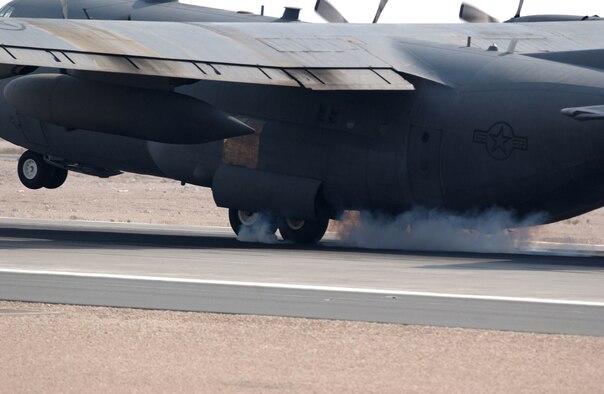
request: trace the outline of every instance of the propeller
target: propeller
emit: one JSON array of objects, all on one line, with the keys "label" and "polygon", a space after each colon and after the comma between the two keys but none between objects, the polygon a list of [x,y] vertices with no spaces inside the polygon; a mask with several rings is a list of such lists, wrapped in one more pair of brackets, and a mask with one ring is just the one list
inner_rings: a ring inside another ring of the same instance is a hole
[{"label": "propeller", "polygon": [[[332,23],[348,23],[345,17],[327,0],[317,0],[315,7],[315,11],[326,21]],[[377,23],[380,18],[382,13],[388,2],[388,0],[380,0],[380,5],[379,3],[378,9],[374,18],[373,23]]]},{"label": "propeller", "polygon": [[[459,18],[466,22],[471,23],[499,23],[500,21],[483,11],[469,4],[464,2],[461,6]],[[523,0],[521,2],[521,8],[522,6]]]},{"label": "propeller", "polygon": [[317,0],[315,7],[315,11],[326,21],[332,23],[348,23],[345,17],[327,0]]},{"label": "propeller", "polygon": [[62,7],[62,11],[63,17],[64,19],[68,19],[68,0],[60,0],[61,5]]},{"label": "propeller", "polygon": [[[595,15],[591,17],[587,16],[567,15],[541,15],[521,16],[522,8],[523,10],[524,0],[520,0],[517,11],[514,17],[504,22],[505,23],[510,23],[521,22],[525,23],[536,22],[550,22],[573,21],[597,20],[601,20],[603,19]],[[498,20],[479,9],[466,3],[462,3],[459,18],[470,23],[498,23]]]},{"label": "propeller", "polygon": [[520,0],[519,6],[517,12],[514,17],[515,18],[519,18],[521,15],[522,7],[523,9],[524,0]]},{"label": "propeller", "polygon": [[388,0],[381,0],[379,5],[378,8],[377,12],[373,21],[374,24],[378,22],[380,17],[381,17],[382,12],[387,4],[388,2]]}]

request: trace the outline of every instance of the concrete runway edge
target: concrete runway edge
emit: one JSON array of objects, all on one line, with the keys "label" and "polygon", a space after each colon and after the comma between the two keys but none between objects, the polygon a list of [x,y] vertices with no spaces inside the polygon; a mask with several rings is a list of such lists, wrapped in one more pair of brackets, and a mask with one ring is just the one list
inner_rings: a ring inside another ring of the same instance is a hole
[{"label": "concrete runway edge", "polygon": [[292,289],[265,286],[208,284],[174,280],[169,281],[110,277],[80,277],[76,275],[0,272],[0,299],[18,301],[184,311],[281,316],[320,319],[348,320],[416,325],[422,325],[579,335],[604,336],[604,306],[574,305],[517,301],[487,300],[447,297],[384,294],[363,292]]}]

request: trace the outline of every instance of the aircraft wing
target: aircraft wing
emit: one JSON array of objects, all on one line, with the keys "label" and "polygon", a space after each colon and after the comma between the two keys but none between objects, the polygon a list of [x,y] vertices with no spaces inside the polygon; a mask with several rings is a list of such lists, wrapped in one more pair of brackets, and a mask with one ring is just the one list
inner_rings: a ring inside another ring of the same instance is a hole
[{"label": "aircraft wing", "polygon": [[217,26],[175,23],[131,22],[124,23],[105,21],[91,22],[35,19],[25,20],[10,19],[0,22],[0,63],[25,66],[33,66],[104,72],[173,77],[178,78],[300,87],[316,90],[414,90],[413,85],[400,76],[390,65],[368,52],[361,43],[350,37],[321,38],[317,37],[286,38],[269,36],[262,38],[229,35]]},{"label": "aircraft wing", "polygon": [[[491,56],[506,55],[505,48],[513,48],[513,54],[528,54],[600,49],[604,23],[569,22],[528,24],[387,25],[297,24],[228,24],[24,19],[0,19],[0,65],[34,66],[103,72],[159,76],[190,79],[300,87],[316,90],[414,90],[413,77],[453,86],[456,78],[463,77],[472,66],[469,56]],[[503,53],[489,53],[486,49],[497,43]]]}]

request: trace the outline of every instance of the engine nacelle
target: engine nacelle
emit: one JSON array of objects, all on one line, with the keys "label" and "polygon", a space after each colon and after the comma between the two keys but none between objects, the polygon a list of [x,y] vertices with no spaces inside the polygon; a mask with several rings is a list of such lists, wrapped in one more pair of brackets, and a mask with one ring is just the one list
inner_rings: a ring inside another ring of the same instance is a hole
[{"label": "engine nacelle", "polygon": [[18,78],[8,84],[4,90],[5,98],[17,111],[42,121],[59,125],[71,129],[81,129],[170,144],[199,144],[254,133],[253,129],[229,115],[200,100],[170,91],[154,90],[95,82],[66,75],[52,74],[38,74]]},{"label": "engine nacelle", "polygon": [[239,167],[226,165],[222,165],[215,174],[213,182],[212,189],[217,206],[255,212],[269,212],[280,216],[308,220],[316,220],[320,215],[319,193],[322,181],[312,179],[278,174]]},{"label": "engine nacelle", "polygon": [[18,66],[7,64],[0,64],[0,79],[4,79],[22,75],[26,75],[36,70],[38,67],[30,66]]}]

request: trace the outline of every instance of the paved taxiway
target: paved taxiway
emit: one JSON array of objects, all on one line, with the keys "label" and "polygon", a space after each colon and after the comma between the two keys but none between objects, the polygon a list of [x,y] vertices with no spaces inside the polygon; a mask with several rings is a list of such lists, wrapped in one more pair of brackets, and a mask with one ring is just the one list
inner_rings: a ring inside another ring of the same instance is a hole
[{"label": "paved taxiway", "polygon": [[158,226],[55,222],[2,219],[0,223],[0,299],[129,307],[343,319],[413,324],[604,336],[604,257],[568,257],[543,254],[527,255],[495,255],[370,251],[346,248],[340,241],[328,241],[318,248],[302,248],[284,244],[268,245],[238,243],[228,230]]}]

